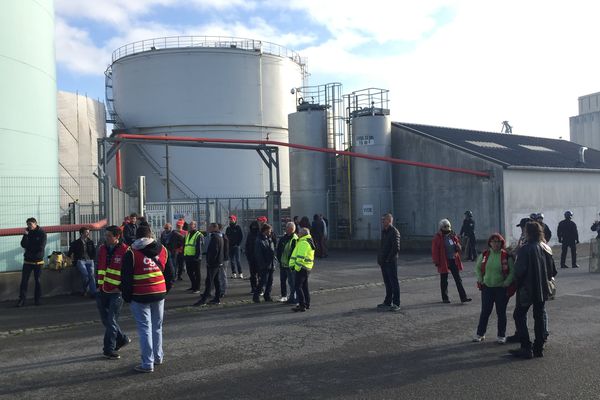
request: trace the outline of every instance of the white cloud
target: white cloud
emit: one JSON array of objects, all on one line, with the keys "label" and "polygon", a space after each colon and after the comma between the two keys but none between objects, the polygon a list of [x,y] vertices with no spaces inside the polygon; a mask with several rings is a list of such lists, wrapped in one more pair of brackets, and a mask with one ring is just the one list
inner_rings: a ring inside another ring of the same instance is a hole
[{"label": "white cloud", "polygon": [[56,54],[57,62],[63,65],[70,70],[81,74],[102,75],[110,58],[110,52],[95,45],[91,39],[88,32],[68,25],[63,19],[57,17],[55,26],[56,44]]}]

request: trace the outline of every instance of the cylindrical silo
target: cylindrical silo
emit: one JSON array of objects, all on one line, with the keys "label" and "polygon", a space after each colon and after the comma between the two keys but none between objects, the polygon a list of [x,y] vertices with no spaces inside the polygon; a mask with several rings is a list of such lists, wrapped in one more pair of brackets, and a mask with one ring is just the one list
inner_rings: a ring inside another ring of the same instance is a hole
[{"label": "cylindrical silo", "polygon": [[[317,152],[295,149],[291,148],[289,152],[290,161],[291,209],[291,216],[308,216],[311,221],[314,214],[327,214],[327,154]],[[289,135],[290,143],[312,146],[322,148],[327,148],[327,113],[324,106],[311,105],[289,115]]]},{"label": "cylindrical silo", "polygon": [[[381,216],[388,212],[392,212],[391,165],[385,162],[359,158],[354,158],[352,170],[353,180],[352,190],[353,206],[353,238],[360,240],[374,240],[380,238],[381,224]],[[389,115],[367,115],[355,116],[352,120],[353,151],[378,156],[391,156],[391,121]]]},{"label": "cylindrical silo", "polygon": [[[42,226],[59,224],[59,194],[57,117],[56,110],[56,89],[54,45],[54,5],[52,0],[8,0],[1,3],[0,22],[0,74],[2,78],[2,88],[0,92],[0,227],[25,227],[25,219],[34,216]],[[21,269],[22,251],[19,245],[20,238],[0,238],[0,272]],[[56,238],[50,236],[47,249],[56,244]]]},{"label": "cylindrical silo", "polygon": [[[118,122],[128,131],[147,135],[160,134],[200,137],[242,139],[267,139],[288,142],[288,113],[295,111],[295,99],[289,90],[302,84],[304,66],[296,53],[274,44],[249,39],[202,37],[178,37],[149,40],[125,46],[114,52],[110,75],[113,99],[106,99],[114,109]],[[269,170],[255,151],[241,150],[170,147],[169,157],[172,197],[219,196],[264,196],[269,189]],[[148,201],[161,201],[166,199],[165,146],[128,145],[122,154],[124,189],[134,188],[137,175],[146,175]],[[289,206],[289,156],[286,148],[279,148],[280,172],[283,207]]]}]

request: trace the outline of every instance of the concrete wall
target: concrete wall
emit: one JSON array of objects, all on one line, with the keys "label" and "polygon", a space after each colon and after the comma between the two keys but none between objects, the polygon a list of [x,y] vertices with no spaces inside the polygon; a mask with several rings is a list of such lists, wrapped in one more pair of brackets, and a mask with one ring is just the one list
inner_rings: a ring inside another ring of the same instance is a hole
[{"label": "concrete wall", "polygon": [[[60,271],[43,270],[41,276],[42,297],[48,297],[73,293],[82,291],[82,287],[81,276],[75,268],[70,268]],[[19,296],[19,289],[21,277],[21,272],[5,272],[0,274],[0,301],[18,300]],[[33,304],[34,290],[33,273],[30,278],[27,294],[27,304]]]},{"label": "concrete wall", "polygon": [[570,141],[589,148],[600,149],[600,112],[592,112],[570,118]]},{"label": "concrete wall", "polygon": [[574,213],[573,221],[577,224],[581,243],[588,241],[597,235],[589,229],[600,211],[600,172],[569,172],[565,171],[508,169],[504,171],[504,203],[506,219],[505,229],[509,234],[509,242],[516,242],[520,234],[520,228],[516,227],[519,220],[533,212],[541,212],[545,215],[544,222],[549,226],[553,235],[550,244],[557,245],[556,232],[558,223],[564,218],[564,211],[569,210]]},{"label": "concrete wall", "polygon": [[451,221],[455,230],[459,232],[466,209],[472,211],[476,222],[476,234],[479,239],[504,228],[502,210],[502,167],[449,146],[392,125],[392,157],[454,167],[458,167],[491,172],[493,176],[489,179],[468,175],[410,166],[395,165],[393,169],[394,211],[395,221],[403,233],[410,235],[432,235],[437,231],[439,219],[447,218]]}]

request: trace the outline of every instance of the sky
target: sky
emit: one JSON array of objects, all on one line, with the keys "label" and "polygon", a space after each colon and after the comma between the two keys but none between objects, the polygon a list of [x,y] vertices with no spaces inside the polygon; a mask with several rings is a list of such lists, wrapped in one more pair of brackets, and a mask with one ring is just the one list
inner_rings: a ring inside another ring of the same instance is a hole
[{"label": "sky", "polygon": [[569,118],[578,114],[578,97],[600,91],[600,63],[598,19],[600,5],[599,1],[479,0],[370,0],[111,0],[55,0],[57,76],[59,90],[77,91],[104,102],[104,72],[110,63],[112,51],[123,45],[139,40],[177,35],[231,36],[269,41],[296,51],[307,59],[310,86],[341,81],[344,93],[371,87],[389,89],[391,115],[394,121],[500,132],[504,120],[509,120],[515,134],[569,139]]}]

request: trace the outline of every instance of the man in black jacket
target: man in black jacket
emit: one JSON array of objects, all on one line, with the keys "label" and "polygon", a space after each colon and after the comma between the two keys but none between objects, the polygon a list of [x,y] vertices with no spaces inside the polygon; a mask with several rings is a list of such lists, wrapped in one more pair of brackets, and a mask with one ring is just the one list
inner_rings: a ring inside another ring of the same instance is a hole
[{"label": "man in black jacket", "polygon": [[[517,286],[516,302],[514,315],[516,328],[519,334],[521,345],[520,349],[508,351],[515,356],[528,359],[535,357],[543,357],[544,335],[544,317],[545,303],[548,299],[550,294],[548,283],[556,274],[550,248],[543,241],[543,228],[538,222],[530,222],[526,224],[527,243],[519,249],[515,264],[515,279]],[[527,312],[533,305],[535,340],[532,346],[527,325]]]},{"label": "man in black jacket", "polygon": [[243,233],[241,227],[237,223],[237,216],[232,214],[229,218],[229,225],[226,229],[225,233],[229,243],[229,259],[231,266],[232,275],[230,276],[234,279],[236,278],[243,279],[242,269],[240,259],[241,250],[240,246],[243,239]]},{"label": "man in black jacket", "polygon": [[46,233],[39,227],[35,218],[31,217],[26,220],[27,227],[21,241],[21,247],[25,249],[23,267],[20,288],[20,297],[16,307],[20,307],[25,305],[27,289],[30,275],[34,272],[35,289],[34,293],[35,305],[41,305],[41,290],[40,279],[41,273],[44,263],[45,249],[47,238]]},{"label": "man in black jacket", "polygon": [[220,304],[221,294],[221,282],[219,278],[219,271],[224,262],[224,245],[223,238],[218,229],[218,223],[211,223],[208,228],[209,240],[206,253],[207,275],[205,282],[205,290],[200,299],[193,305],[198,306],[206,304],[207,300],[210,295],[212,286],[215,286],[215,294],[212,300],[207,303],[215,305]]},{"label": "man in black jacket", "polygon": [[272,229],[270,225],[266,223],[261,226],[259,237],[258,235],[255,244],[254,255],[258,271],[259,271],[259,281],[253,295],[253,300],[256,304],[260,302],[260,297],[261,291],[264,295],[265,302],[272,302],[271,294],[273,278],[275,251],[275,246],[271,236],[272,236]]},{"label": "man in black jacket", "polygon": [[96,257],[96,249],[94,243],[90,238],[90,233],[89,229],[83,227],[79,229],[80,238],[70,243],[70,244],[67,256],[72,258],[73,264],[76,266],[80,273],[82,282],[82,293],[84,296],[89,293],[90,297],[94,298],[96,294],[95,271],[94,261]]},{"label": "man in black jacket", "polygon": [[386,309],[392,311],[398,311],[400,304],[400,292],[397,267],[397,261],[400,245],[400,233],[393,225],[393,215],[388,213],[383,216],[382,221],[383,227],[380,246],[377,258],[377,262],[381,269],[386,291],[386,296],[383,302],[377,306],[380,309]]},{"label": "man in black jacket", "polygon": [[475,230],[475,222],[473,218],[473,214],[469,209],[465,213],[465,218],[462,225],[459,235],[467,239],[464,240],[467,253],[467,260],[475,261],[477,257],[476,245]]},{"label": "man in black jacket", "polygon": [[130,246],[136,239],[136,232],[138,227],[137,222],[137,217],[138,217],[136,213],[132,213],[129,218],[129,222],[124,226],[123,233],[123,239],[124,243]]},{"label": "man in black jacket", "polygon": [[576,246],[579,242],[578,235],[578,230],[576,224],[571,220],[574,214],[570,211],[566,211],[564,214],[565,219],[558,224],[557,233],[558,240],[562,245],[561,258],[561,262],[560,264],[561,268],[569,268],[565,263],[568,249],[570,248],[571,250],[572,268],[578,268],[576,250]]}]

